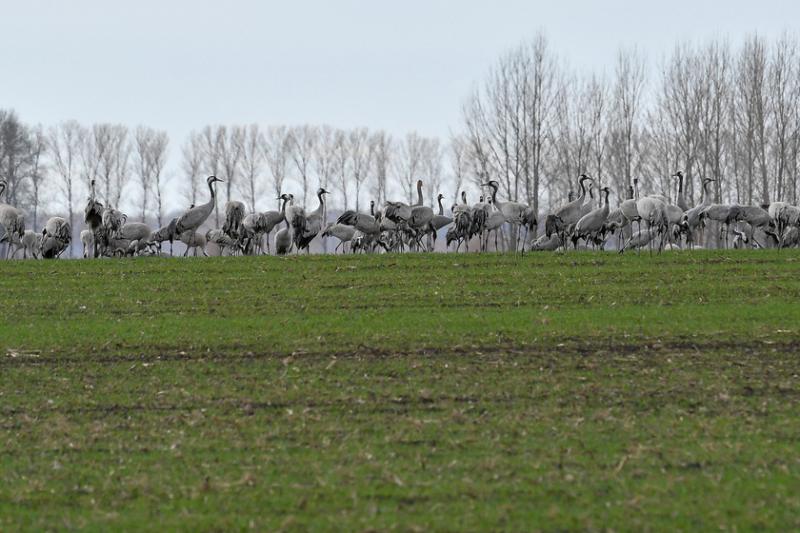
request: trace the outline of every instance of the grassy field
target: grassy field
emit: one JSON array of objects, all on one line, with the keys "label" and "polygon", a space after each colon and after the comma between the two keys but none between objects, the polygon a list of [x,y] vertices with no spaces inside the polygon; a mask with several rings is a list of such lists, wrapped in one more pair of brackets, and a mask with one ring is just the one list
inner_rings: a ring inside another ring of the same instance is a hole
[{"label": "grassy field", "polygon": [[33,262],[0,262],[0,529],[255,529],[420,530],[709,529],[800,528],[800,255],[796,252],[711,252],[648,254],[525,255],[434,255]]}]

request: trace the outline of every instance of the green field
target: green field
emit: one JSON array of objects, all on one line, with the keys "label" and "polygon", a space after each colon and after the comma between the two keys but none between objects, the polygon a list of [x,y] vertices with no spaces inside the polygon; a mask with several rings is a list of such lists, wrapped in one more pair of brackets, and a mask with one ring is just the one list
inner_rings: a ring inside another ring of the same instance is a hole
[{"label": "green field", "polygon": [[800,252],[707,252],[659,254],[459,255],[455,254],[0,262],[0,532],[22,529],[351,530],[778,529],[800,529]]}]

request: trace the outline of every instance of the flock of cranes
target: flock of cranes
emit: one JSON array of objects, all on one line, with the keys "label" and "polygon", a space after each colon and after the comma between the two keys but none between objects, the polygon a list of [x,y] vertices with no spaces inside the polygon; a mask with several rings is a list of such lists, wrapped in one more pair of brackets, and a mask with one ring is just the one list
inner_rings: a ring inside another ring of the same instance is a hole
[{"label": "flock of cranes", "polygon": [[[93,181],[84,215],[86,228],[80,234],[84,257],[147,255],[167,254],[161,248],[168,242],[171,256],[175,240],[186,245],[184,255],[204,253],[211,242],[224,254],[259,255],[310,252],[310,246],[316,237],[338,240],[333,252],[392,252],[433,250],[440,230],[446,229],[446,248],[459,250],[555,251],[561,249],[606,249],[612,238],[620,252],[643,248],[660,251],[666,248],[700,247],[712,242],[721,247],[792,247],[800,245],[800,208],[781,201],[758,207],[712,203],[709,186],[714,180],[704,179],[701,203],[690,208],[683,193],[684,177],[680,171],[673,176],[678,184],[675,204],[662,194],[639,195],[637,179],[617,208],[610,207],[608,186],[597,189],[602,197],[601,207],[595,207],[593,178],[583,173],[577,182],[581,193],[544,217],[544,230],[538,238],[538,217],[531,206],[498,198],[499,184],[493,180],[481,185],[487,194],[476,203],[468,204],[465,191],[445,215],[442,193],[437,196],[438,212],[424,204],[422,180],[417,182],[417,201],[412,204],[388,200],[381,208],[371,201],[369,214],[348,209],[334,221],[326,222],[325,196],[331,193],[323,188],[317,189],[318,206],[311,212],[294,203],[293,194],[280,194],[280,210],[247,214],[243,202],[229,201],[225,204],[225,220],[222,228],[200,231],[216,208],[216,184],[223,181],[213,176],[208,176],[209,201],[192,207],[163,227],[154,230],[143,222],[128,222],[126,214],[97,200]],[[50,218],[40,232],[25,228],[25,211],[1,202],[7,183],[0,179],[0,244],[6,243],[5,257],[59,258],[71,244],[72,230],[68,221],[58,216]],[[713,222],[719,231],[707,232],[707,223]]]}]

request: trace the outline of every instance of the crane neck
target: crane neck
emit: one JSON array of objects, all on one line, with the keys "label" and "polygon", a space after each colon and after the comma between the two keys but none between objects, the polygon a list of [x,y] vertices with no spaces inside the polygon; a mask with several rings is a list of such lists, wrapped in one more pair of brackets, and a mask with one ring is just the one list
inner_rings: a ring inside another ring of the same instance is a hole
[{"label": "crane neck", "polygon": [[492,203],[496,206],[498,205],[497,200],[497,193],[498,189],[496,185],[492,183],[491,185],[490,183],[490,187],[492,190]]},{"label": "crane neck", "polygon": [[604,190],[605,196],[605,207],[608,208],[609,208],[609,195],[610,191],[606,190],[605,192]]},{"label": "crane neck", "polygon": [[318,195],[319,205],[317,210],[321,213],[324,208],[324,193],[319,191]]},{"label": "crane neck", "polygon": [[581,191],[581,193],[578,199],[582,202],[584,200],[586,193],[586,188],[584,184],[584,178],[579,179],[579,184]]},{"label": "crane neck", "polygon": [[678,191],[679,195],[682,195],[683,193],[683,176],[684,175],[680,174],[678,176],[678,187],[679,185]]},{"label": "crane neck", "polygon": [[418,200],[417,205],[422,206],[423,204],[422,184],[421,181],[418,181],[417,186]]},{"label": "crane neck", "polygon": [[467,205],[466,191],[462,191],[461,195],[462,203],[465,205]]},{"label": "crane neck", "polygon": [[442,197],[440,196],[438,197],[439,215],[442,216],[444,215],[444,211],[442,203]]},{"label": "crane neck", "polygon": [[708,185],[711,183],[707,181],[703,183],[703,195],[702,202],[700,203],[704,204],[708,202],[710,198],[710,192],[708,189]]}]

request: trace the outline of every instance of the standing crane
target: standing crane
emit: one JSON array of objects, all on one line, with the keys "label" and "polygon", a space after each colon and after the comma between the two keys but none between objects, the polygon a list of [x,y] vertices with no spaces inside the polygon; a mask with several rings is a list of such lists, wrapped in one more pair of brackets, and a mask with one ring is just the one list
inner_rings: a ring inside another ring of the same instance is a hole
[{"label": "standing crane", "polygon": [[604,206],[593,210],[581,218],[576,224],[572,237],[573,245],[577,247],[577,242],[579,238],[584,238],[588,243],[591,239],[594,243],[593,237],[600,233],[603,229],[609,215],[609,197],[610,189],[604,186],[600,191],[605,194]]},{"label": "standing crane", "polygon": [[291,251],[292,243],[292,237],[290,229],[289,220],[286,215],[287,204],[293,200],[293,195],[284,193],[279,196],[278,199],[283,201],[281,211],[283,218],[287,226],[276,232],[274,245],[276,254],[279,255],[286,255]]},{"label": "standing crane", "polygon": [[520,233],[523,226],[527,230],[523,243],[523,250],[527,239],[529,230],[536,225],[536,219],[531,207],[520,202],[506,201],[505,202],[497,200],[497,193],[499,188],[499,184],[496,180],[491,180],[484,184],[492,189],[492,202],[502,213],[506,222],[516,229],[515,253],[519,248]]},{"label": "standing crane", "polygon": [[[25,212],[5,203],[0,203],[0,224],[6,229],[7,241],[6,258],[10,257],[11,245],[20,243],[24,234],[25,218]],[[7,181],[0,179],[0,199],[3,193],[7,188]]]},{"label": "standing crane", "polygon": [[210,198],[208,202],[191,208],[179,217],[176,223],[175,235],[181,235],[188,231],[195,233],[205,222],[214,210],[216,203],[216,196],[214,184],[216,182],[225,183],[214,175],[207,177],[207,182],[210,193]]},{"label": "standing crane", "polygon": [[331,194],[323,188],[317,189],[317,196],[319,203],[318,208],[306,215],[303,211],[299,212],[294,219],[296,225],[293,225],[294,235],[294,243],[298,253],[304,249],[310,254],[310,244],[321,230],[323,226],[323,220],[325,209],[324,194]]},{"label": "standing crane", "polygon": [[676,205],[681,208],[685,213],[689,208],[684,195],[684,177],[683,172],[679,170],[672,176],[678,178],[678,192],[676,200]]}]

